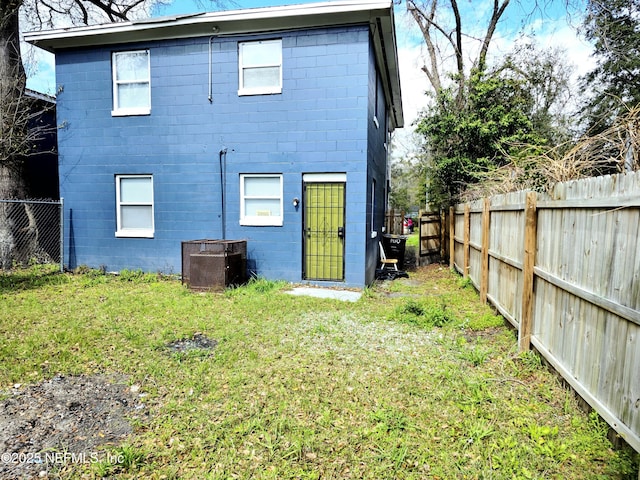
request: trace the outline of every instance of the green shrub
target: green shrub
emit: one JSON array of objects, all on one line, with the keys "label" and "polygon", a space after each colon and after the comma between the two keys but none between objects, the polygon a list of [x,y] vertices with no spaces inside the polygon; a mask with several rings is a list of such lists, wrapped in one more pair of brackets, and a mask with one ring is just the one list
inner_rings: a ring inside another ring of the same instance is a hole
[{"label": "green shrub", "polygon": [[455,316],[452,311],[448,309],[444,303],[436,304],[432,302],[420,302],[413,299],[409,299],[403,304],[396,308],[391,315],[391,319],[403,323],[412,324],[424,328],[441,327],[455,320]]}]

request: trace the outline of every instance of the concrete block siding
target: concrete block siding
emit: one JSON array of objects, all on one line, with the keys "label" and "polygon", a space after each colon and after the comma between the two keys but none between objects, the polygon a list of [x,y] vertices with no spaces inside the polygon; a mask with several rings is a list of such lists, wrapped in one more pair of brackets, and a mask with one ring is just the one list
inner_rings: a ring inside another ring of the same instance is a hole
[{"label": "concrete block siding", "polygon": [[[181,273],[180,241],[222,237],[220,162],[220,151],[226,148],[225,200],[226,239],[247,239],[249,263],[259,275],[295,282],[301,282],[302,242],[302,207],[294,208],[293,197],[302,198],[302,173],[340,172],[347,173],[347,196],[345,261],[345,285],[361,287],[372,280],[377,242],[370,241],[370,181],[376,177],[376,210],[373,228],[381,227],[384,213],[383,191],[385,182],[384,126],[372,127],[377,77],[367,25],[211,39],[212,103],[209,99],[209,37],[181,39],[83,49],[57,51],[58,113],[60,162],[60,193],[65,199],[65,262],[71,269],[80,264],[116,271],[126,268]],[[151,71],[151,115],[112,117],[111,52],[149,48]],[[274,38],[282,38],[283,86],[281,95],[238,96],[238,41]],[[116,238],[115,179],[116,174],[153,174],[155,238]],[[284,224],[280,227],[252,227],[239,225],[239,180],[242,173],[283,173],[284,191]],[[381,118],[385,116],[383,100],[378,107]]]}]

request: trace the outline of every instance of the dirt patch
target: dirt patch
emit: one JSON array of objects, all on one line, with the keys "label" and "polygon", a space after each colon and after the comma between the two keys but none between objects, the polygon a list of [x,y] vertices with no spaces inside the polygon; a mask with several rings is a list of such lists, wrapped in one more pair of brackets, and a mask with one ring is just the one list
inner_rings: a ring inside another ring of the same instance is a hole
[{"label": "dirt patch", "polygon": [[502,328],[495,327],[492,327],[481,330],[466,330],[463,335],[465,339],[469,342],[475,342],[481,339],[490,339],[503,332],[505,330]]},{"label": "dirt patch", "polygon": [[215,339],[211,339],[200,333],[196,333],[190,338],[179,339],[168,344],[167,347],[172,353],[185,353],[196,350],[212,350],[216,347],[218,343]]},{"label": "dirt patch", "polygon": [[121,444],[132,431],[131,419],[143,420],[148,413],[144,401],[144,395],[136,385],[129,386],[125,376],[57,376],[50,380],[34,385],[16,385],[8,391],[3,392],[3,399],[0,403],[0,479],[48,478],[49,473],[63,469],[71,463],[91,463],[107,460],[104,447]]}]

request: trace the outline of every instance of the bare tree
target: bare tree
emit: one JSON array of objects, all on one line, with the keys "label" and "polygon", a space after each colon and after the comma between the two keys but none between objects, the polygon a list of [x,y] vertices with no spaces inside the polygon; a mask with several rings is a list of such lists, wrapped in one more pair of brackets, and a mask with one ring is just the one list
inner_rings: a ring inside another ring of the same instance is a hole
[{"label": "bare tree", "polygon": [[15,154],[21,149],[16,147],[23,144],[27,134],[27,124],[19,119],[20,115],[19,111],[21,100],[24,96],[26,77],[20,54],[18,10],[20,5],[12,1],[0,0],[0,198],[11,198],[22,194],[21,179],[19,175],[19,166],[22,160]]},{"label": "bare tree", "polygon": [[[442,91],[445,85],[442,75],[452,72],[442,72],[442,67],[444,60],[453,56],[455,64],[455,71],[452,75],[456,83],[456,98],[459,105],[463,101],[464,89],[467,76],[465,61],[465,37],[471,37],[470,33],[465,32],[458,0],[425,0],[421,2],[414,0],[407,0],[407,9],[420,29],[427,49],[427,56],[426,63],[421,68],[427,76],[437,97]],[[498,23],[509,4],[511,0],[491,0],[491,12],[483,36],[476,39],[480,46],[477,56],[473,62],[472,67],[482,72],[485,70],[488,51]]]},{"label": "bare tree", "polygon": [[[55,132],[55,126],[42,120],[44,116],[53,114],[53,103],[45,102],[24,89],[24,78],[16,74],[14,78],[0,78],[1,87],[0,112],[1,125],[0,146],[0,199],[24,198],[28,193],[28,186],[24,182],[25,162],[29,156],[41,153],[38,148],[46,137]],[[28,204],[22,204],[1,202],[0,207],[0,268],[7,269],[11,267],[14,259],[20,257],[26,261],[29,253],[38,251],[38,233],[35,215]],[[18,229],[20,230],[19,242],[16,235]]]}]

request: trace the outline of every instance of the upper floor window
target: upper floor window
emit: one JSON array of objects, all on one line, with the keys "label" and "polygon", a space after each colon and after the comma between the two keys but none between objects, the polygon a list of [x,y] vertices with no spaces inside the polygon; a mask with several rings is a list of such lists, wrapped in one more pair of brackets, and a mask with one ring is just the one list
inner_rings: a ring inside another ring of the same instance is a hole
[{"label": "upper floor window", "polygon": [[116,237],[142,237],[151,238],[154,234],[154,211],[153,188],[153,179],[151,175],[116,175],[116,216],[117,224]]},{"label": "upper floor window", "polygon": [[136,51],[114,52],[112,56],[113,96],[113,108],[112,115],[145,115],[150,113],[151,104],[150,83],[149,50],[138,50]]},{"label": "upper floor window", "polygon": [[282,39],[271,40],[244,42],[239,42],[239,95],[270,94],[281,93],[282,89]]}]

